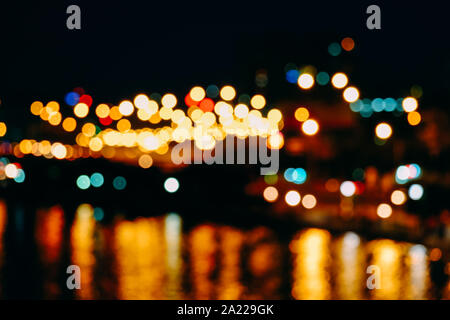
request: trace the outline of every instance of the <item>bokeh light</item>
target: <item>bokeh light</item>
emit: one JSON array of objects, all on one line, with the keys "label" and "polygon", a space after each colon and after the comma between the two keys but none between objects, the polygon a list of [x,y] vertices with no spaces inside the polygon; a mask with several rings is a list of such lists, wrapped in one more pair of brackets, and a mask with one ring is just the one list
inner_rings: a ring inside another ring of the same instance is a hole
[{"label": "bokeh light", "polygon": [[76,184],[79,189],[85,190],[89,188],[90,186],[90,178],[86,175],[81,175],[77,178],[76,183]]},{"label": "bokeh light", "polygon": [[406,195],[403,191],[399,190],[396,190],[392,192],[391,197],[391,202],[396,205],[401,205],[405,203],[407,199],[406,196]]},{"label": "bokeh light", "polygon": [[166,179],[164,183],[164,188],[167,192],[172,193],[176,192],[179,188],[179,183],[177,179],[173,177],[169,177],[171,178]]},{"label": "bokeh light", "polygon": [[348,80],[347,76],[343,73],[337,73],[335,74],[334,74],[331,80],[332,84],[335,88],[341,89],[345,87],[348,83]]},{"label": "bokeh light", "polygon": [[309,117],[309,112],[306,108],[302,107],[298,107],[300,108],[297,108],[294,115],[297,121],[302,122],[306,121]]},{"label": "bokeh light", "polygon": [[345,37],[347,38],[342,39],[341,43],[341,47],[346,51],[352,51],[354,49],[355,45],[355,43],[353,39],[349,37]]},{"label": "bokeh light", "polygon": [[104,178],[102,174],[100,173],[93,173],[90,178],[90,183],[92,186],[97,188],[102,186],[104,182]]},{"label": "bokeh light", "polygon": [[305,89],[309,89],[313,87],[315,82],[314,77],[311,75],[307,73],[304,73],[300,75],[298,79],[298,84],[300,88]]},{"label": "bokeh light", "polygon": [[257,94],[252,97],[250,103],[253,108],[258,109],[262,109],[266,105],[266,101],[264,97],[261,95]]},{"label": "bokeh light", "polygon": [[222,99],[226,101],[230,101],[234,99],[236,95],[236,93],[235,89],[231,86],[227,85],[229,86],[224,86],[220,91],[220,95]]},{"label": "bokeh light", "polygon": [[121,176],[116,176],[113,181],[113,185],[114,189],[119,190],[124,190],[126,188],[127,182],[125,178]]},{"label": "bokeh light", "polygon": [[275,187],[271,186],[264,188],[263,196],[265,200],[269,202],[273,202],[277,200],[278,196],[278,191]]},{"label": "bokeh light", "polygon": [[419,200],[423,197],[424,191],[422,185],[418,184],[413,184],[409,187],[408,191],[408,194],[411,199],[414,200]]},{"label": "bokeh light", "polygon": [[357,101],[359,98],[359,92],[357,88],[353,87],[348,87],[344,90],[343,94],[344,100],[350,103]]},{"label": "bokeh light", "polygon": [[381,218],[385,219],[390,217],[392,214],[392,208],[389,204],[383,203],[377,207],[377,215]]},{"label": "bokeh light", "polygon": [[413,97],[408,97],[404,99],[402,103],[403,110],[406,112],[411,112],[415,111],[418,107],[418,101]]},{"label": "bokeh light", "polygon": [[356,186],[354,182],[350,181],[345,181],[341,184],[340,189],[340,191],[343,196],[347,197],[351,197],[355,194],[356,190]]},{"label": "bokeh light", "polygon": [[318,133],[319,129],[319,125],[317,121],[313,119],[309,119],[302,123],[302,131],[307,135],[312,136]]},{"label": "bokeh light", "polygon": [[389,138],[392,134],[392,130],[391,126],[387,123],[383,122],[383,123],[378,124],[375,129],[376,136],[379,138],[384,140]]},{"label": "bokeh light", "polygon": [[315,207],[317,203],[317,201],[314,195],[308,194],[303,197],[302,202],[303,207],[304,207],[307,209],[311,209]]},{"label": "bokeh light", "polygon": [[300,193],[294,190],[290,190],[292,191],[288,191],[285,196],[285,202],[290,206],[296,206],[300,203],[301,199]]}]

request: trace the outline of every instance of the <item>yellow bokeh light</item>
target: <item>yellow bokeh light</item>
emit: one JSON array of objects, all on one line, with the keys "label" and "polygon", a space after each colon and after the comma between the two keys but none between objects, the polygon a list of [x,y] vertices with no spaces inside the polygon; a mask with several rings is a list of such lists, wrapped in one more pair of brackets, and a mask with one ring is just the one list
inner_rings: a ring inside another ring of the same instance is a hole
[{"label": "yellow bokeh light", "polygon": [[139,156],[138,162],[139,166],[145,169],[150,168],[152,166],[153,162],[153,160],[151,156],[147,154],[146,154]]},{"label": "yellow bokeh light", "polygon": [[113,106],[110,111],[109,115],[112,120],[118,120],[122,118],[122,115],[120,111],[118,106]]},{"label": "yellow bokeh light", "polygon": [[7,131],[7,127],[5,123],[4,122],[0,122],[0,137],[6,136],[5,135]]},{"label": "yellow bokeh light", "polygon": [[333,86],[336,88],[340,89],[345,87],[348,83],[348,77],[343,73],[338,73],[334,74],[331,80]]},{"label": "yellow bokeh light", "polygon": [[392,130],[391,126],[387,123],[383,122],[383,123],[378,124],[375,129],[376,136],[381,139],[388,139],[392,134]]},{"label": "yellow bokeh light", "polygon": [[185,117],[185,114],[183,110],[179,109],[178,109],[174,111],[171,116],[171,119],[174,123],[179,124],[182,122]]},{"label": "yellow bokeh light", "polygon": [[84,103],[78,103],[74,108],[74,114],[79,118],[83,118],[87,116],[89,112],[89,107]]},{"label": "yellow bokeh light", "polygon": [[271,186],[264,188],[263,195],[264,199],[269,202],[273,202],[277,200],[278,196],[278,191],[275,187]]},{"label": "yellow bokeh light", "polygon": [[396,190],[392,192],[391,197],[391,202],[396,205],[401,205],[405,203],[407,199],[406,195],[403,191],[399,190]]},{"label": "yellow bokeh light", "polygon": [[358,100],[360,95],[358,89],[354,87],[349,87],[345,89],[343,93],[344,100],[350,103],[354,102]]},{"label": "yellow bokeh light", "polygon": [[300,107],[296,109],[295,113],[295,117],[297,121],[302,122],[306,121],[309,117],[309,112],[306,108],[302,107]]},{"label": "yellow bokeh light", "polygon": [[317,203],[317,201],[314,195],[308,194],[303,197],[302,202],[303,207],[304,207],[307,209],[311,209],[315,207]]},{"label": "yellow bokeh light", "polygon": [[121,132],[123,132],[127,131],[131,129],[131,124],[129,120],[127,119],[122,119],[118,121],[116,125],[117,129]]},{"label": "yellow bokeh light", "polygon": [[267,118],[275,123],[277,123],[282,120],[282,114],[280,110],[276,109],[272,109],[268,112],[267,117]]},{"label": "yellow bokeh light", "polygon": [[163,106],[159,111],[159,113],[160,117],[164,120],[167,120],[171,119],[171,118],[173,111],[170,107]]},{"label": "yellow bokeh light", "polygon": [[216,116],[211,112],[207,112],[203,114],[200,120],[200,123],[205,127],[209,127],[213,125],[216,121]]},{"label": "yellow bokeh light", "polygon": [[140,109],[138,109],[137,113],[137,117],[142,121],[146,121],[150,119],[151,117],[151,115],[146,109],[142,108]]},{"label": "yellow bokeh light", "polygon": [[32,103],[30,107],[30,110],[33,115],[39,116],[41,112],[44,107],[42,102],[38,101],[36,101]]},{"label": "yellow bokeh light", "polygon": [[382,203],[384,204],[380,204],[377,208],[377,215],[382,218],[384,219],[389,218],[392,214],[392,207],[388,204]]},{"label": "yellow bokeh light", "polygon": [[92,123],[87,123],[83,125],[81,131],[88,137],[92,137],[94,136],[96,132],[96,128],[94,124]]},{"label": "yellow bokeh light", "polygon": [[47,108],[53,112],[58,112],[60,109],[59,103],[55,101],[50,101],[46,106]]},{"label": "yellow bokeh light", "polygon": [[67,150],[65,146],[63,144],[59,143],[54,143],[51,147],[51,152],[55,158],[60,159],[61,159],[65,158],[67,154]]},{"label": "yellow bokeh light", "polygon": [[104,104],[99,104],[96,109],[95,111],[97,116],[100,118],[106,118],[110,113],[110,109],[108,105]]},{"label": "yellow bokeh light", "polygon": [[77,123],[75,119],[71,117],[65,118],[62,124],[64,130],[68,132],[72,132],[76,129]]},{"label": "yellow bokeh light", "polygon": [[103,147],[103,141],[98,137],[93,137],[89,142],[89,147],[92,151],[96,152],[101,150]]},{"label": "yellow bokeh light", "polygon": [[134,109],[134,107],[133,105],[130,101],[126,100],[124,101],[122,101],[119,105],[119,112],[124,116],[129,116],[133,113]]},{"label": "yellow bokeh light", "polygon": [[159,107],[156,101],[152,100],[150,100],[148,106],[147,112],[148,112],[152,115],[156,114],[158,111]]},{"label": "yellow bokeh light", "polygon": [[176,106],[177,102],[177,97],[176,99],[175,95],[168,93],[170,94],[166,94],[162,97],[161,102],[163,106],[164,107],[168,108],[172,108]]},{"label": "yellow bokeh light", "polygon": [[304,73],[300,75],[297,82],[300,88],[305,89],[309,89],[313,87],[315,82],[314,79],[314,78],[311,74],[305,73]]},{"label": "yellow bokeh light", "polygon": [[310,119],[303,122],[302,127],[302,131],[307,135],[311,136],[317,134],[319,130],[319,125],[317,121],[312,119]]},{"label": "yellow bokeh light", "polygon": [[203,111],[202,110],[197,108],[198,109],[193,110],[190,114],[191,119],[195,122],[201,119],[202,115],[203,115]]},{"label": "yellow bokeh light", "polygon": [[269,148],[274,149],[280,149],[282,148],[284,144],[284,140],[283,135],[279,132],[277,133],[269,136],[269,137],[267,141]]},{"label": "yellow bokeh light", "polygon": [[25,139],[26,140],[22,140],[19,144],[19,147],[20,151],[24,154],[28,154],[32,152],[33,145],[32,141]]},{"label": "yellow bokeh light", "polygon": [[228,101],[235,99],[236,93],[235,89],[231,86],[224,86],[220,91],[220,95],[223,100]]},{"label": "yellow bokeh light", "polygon": [[48,121],[52,126],[56,126],[60,124],[62,119],[62,117],[61,113],[57,112],[53,112],[55,113],[50,114]]},{"label": "yellow bokeh light", "polygon": [[411,112],[415,111],[418,107],[418,101],[414,98],[412,97],[408,97],[404,99],[402,103],[402,106],[405,112]]},{"label": "yellow bokeh light", "polygon": [[150,123],[154,124],[158,124],[161,120],[161,118],[159,112],[158,112],[154,114],[153,114],[149,120]]},{"label": "yellow bokeh light", "polygon": [[257,94],[252,97],[250,103],[253,108],[258,109],[262,109],[266,105],[266,101],[264,97],[261,95]]},{"label": "yellow bokeh light", "polygon": [[247,116],[249,112],[249,108],[244,104],[237,104],[234,110],[234,114],[235,114],[237,118],[242,119],[243,119]]},{"label": "yellow bokeh light", "polygon": [[144,94],[140,94],[136,96],[133,102],[136,107],[136,108],[140,109],[144,109],[148,107],[149,103],[150,102],[148,97]]},{"label": "yellow bokeh light", "polygon": [[206,94],[205,90],[201,87],[199,86],[195,86],[197,87],[193,87],[190,92],[190,96],[192,100],[198,102],[204,99],[206,95]]},{"label": "yellow bokeh light", "polygon": [[421,116],[419,112],[415,111],[411,111],[413,112],[409,112],[407,118],[408,122],[411,126],[415,126],[419,124],[420,124],[421,120]]}]

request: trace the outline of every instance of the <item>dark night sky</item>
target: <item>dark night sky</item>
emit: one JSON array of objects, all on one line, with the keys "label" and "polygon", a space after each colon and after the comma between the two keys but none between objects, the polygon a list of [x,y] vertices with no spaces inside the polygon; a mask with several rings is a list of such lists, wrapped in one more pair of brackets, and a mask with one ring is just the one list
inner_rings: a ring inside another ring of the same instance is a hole
[{"label": "dark night sky", "polygon": [[[270,82],[268,95],[273,94],[278,100],[286,85],[282,68],[286,63],[311,64],[330,69],[351,64],[350,75],[368,96],[402,96],[414,83],[423,86],[428,103],[445,106],[448,96],[450,61],[450,41],[443,2],[432,2],[426,7],[400,1],[385,4],[380,2],[333,4],[321,1],[278,2],[270,5],[259,2],[223,2],[215,1],[193,4],[187,1],[182,5],[172,0],[161,3],[149,1],[74,1],[53,4],[23,3],[6,6],[2,3],[0,13],[1,28],[0,95],[4,110],[0,111],[10,122],[21,121],[24,110],[28,113],[29,104],[36,99],[62,101],[65,93],[78,86],[85,88],[97,101],[117,103],[119,99],[130,98],[138,92],[174,92],[182,95],[194,84],[202,85],[232,83],[240,90],[251,92],[255,89],[254,80],[255,71],[260,68],[268,69]],[[353,36],[358,49],[344,57],[331,58],[327,52],[328,43],[339,41],[345,36]],[[365,26],[367,4],[379,4],[382,11],[382,31],[370,31]],[[82,11],[82,31],[66,30],[66,7],[71,4],[79,4]]]}]

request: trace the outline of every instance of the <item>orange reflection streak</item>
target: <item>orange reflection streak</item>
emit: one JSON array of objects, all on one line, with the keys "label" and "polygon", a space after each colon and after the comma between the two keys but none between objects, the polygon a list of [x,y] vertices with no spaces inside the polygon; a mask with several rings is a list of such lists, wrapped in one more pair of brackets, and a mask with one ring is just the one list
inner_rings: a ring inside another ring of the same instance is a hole
[{"label": "orange reflection streak", "polygon": [[307,229],[299,234],[290,244],[291,251],[294,255],[293,280],[292,296],[296,299],[306,299],[321,300],[330,298],[330,289],[328,267],[330,262],[329,247],[331,237],[328,231],[317,229]]},{"label": "orange reflection streak", "polygon": [[167,278],[166,293],[168,299],[182,299],[182,288],[181,284],[182,280],[182,259],[181,255],[182,233],[182,221],[180,216],[176,214],[168,214],[165,219],[165,226],[166,256]]},{"label": "orange reflection streak", "polygon": [[402,267],[401,263],[402,249],[402,245],[390,240],[375,240],[369,243],[368,249],[373,255],[372,265],[376,265],[380,268],[381,284],[381,288],[370,290],[370,294],[373,299],[379,299],[396,300],[401,298]]},{"label": "orange reflection streak", "polygon": [[360,242],[361,241],[359,236],[352,232],[347,232],[344,236],[336,241],[336,252],[337,250],[336,264],[333,270],[335,272],[336,282],[336,294],[338,299],[351,300],[359,300],[364,298],[365,272],[364,266],[365,266],[363,249],[361,249]]},{"label": "orange reflection streak", "polygon": [[[1,200],[0,201],[0,277],[3,263],[3,235],[6,229],[7,219],[7,209],[5,201]],[[2,290],[1,281],[0,284],[0,298],[2,295]]]},{"label": "orange reflection streak", "polygon": [[220,229],[220,259],[221,261],[219,273],[218,299],[228,300],[239,299],[243,290],[243,287],[240,282],[240,278],[241,274],[240,270],[241,250],[243,243],[243,233],[240,231],[233,228],[225,227]]},{"label": "orange reflection streak", "polygon": [[406,265],[408,269],[407,276],[408,274],[408,278],[405,278],[406,286],[405,297],[403,298],[414,300],[421,300],[429,298],[430,281],[429,268],[428,261],[426,253],[426,248],[421,245],[412,245],[409,249],[406,261]]},{"label": "orange reflection streak", "polygon": [[7,209],[5,201],[1,200],[0,201],[0,265],[2,261],[1,256],[3,245],[3,235],[6,229],[7,217]]},{"label": "orange reflection streak", "polygon": [[164,299],[163,285],[165,274],[165,265],[166,249],[164,243],[164,227],[160,218],[139,218],[134,221],[122,221],[116,224],[115,229],[115,245],[117,264],[118,290],[118,299]]},{"label": "orange reflection streak", "polygon": [[47,265],[55,263],[59,260],[61,252],[63,234],[64,218],[64,213],[61,207],[56,206],[46,210],[38,210],[36,218],[36,225],[35,236],[40,253],[42,262]]},{"label": "orange reflection streak", "polygon": [[46,210],[38,210],[36,218],[36,225],[35,234],[37,245],[42,263],[45,267],[45,290],[46,298],[56,297],[60,291],[58,283],[58,262],[60,261],[62,245],[64,220],[64,213],[61,207],[56,206]]},{"label": "orange reflection streak", "polygon": [[193,291],[194,299],[213,299],[213,290],[214,286],[211,279],[212,274],[216,267],[216,254],[217,248],[215,228],[208,225],[203,225],[197,227],[191,231],[189,242],[190,248],[190,256]]},{"label": "orange reflection streak", "polygon": [[94,241],[95,221],[93,215],[93,209],[91,205],[87,204],[81,204],[77,209],[74,222],[71,229],[71,247],[72,251],[71,258],[73,264],[79,266],[81,270],[81,290],[75,290],[75,293],[79,299],[94,299],[93,282],[93,269],[95,264],[94,247]]},{"label": "orange reflection streak", "polygon": [[276,242],[271,231],[264,227],[259,227],[248,232],[246,239],[246,244],[250,250],[248,260],[248,268],[251,276],[247,291],[245,295],[245,299],[279,299],[279,290],[281,283],[281,273],[282,267],[281,263],[282,259],[281,252],[281,248],[280,243]]}]

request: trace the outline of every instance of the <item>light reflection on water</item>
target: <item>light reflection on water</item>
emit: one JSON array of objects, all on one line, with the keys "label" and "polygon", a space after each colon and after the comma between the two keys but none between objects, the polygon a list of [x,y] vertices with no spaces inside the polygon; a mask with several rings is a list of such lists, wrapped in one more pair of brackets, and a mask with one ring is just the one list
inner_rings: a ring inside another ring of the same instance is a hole
[{"label": "light reflection on water", "polygon": [[[309,228],[300,231],[289,241],[280,240],[272,230],[262,226],[244,230],[236,227],[205,223],[186,229],[180,216],[174,213],[159,217],[140,217],[130,221],[118,216],[110,223],[101,223],[95,220],[93,206],[84,203],[77,208],[73,222],[69,222],[60,206],[37,210],[35,222],[35,241],[42,273],[42,298],[70,297],[80,299],[310,299],[433,299],[428,252],[424,246],[384,239],[368,241],[353,232],[335,235],[323,229]],[[81,290],[68,291],[65,287],[65,269],[70,263],[81,267]],[[381,272],[381,290],[368,290],[366,284],[369,275],[366,271],[368,265],[377,265]],[[0,201],[0,240],[6,229],[7,211],[4,203]],[[0,276],[4,260],[4,241],[0,241]],[[0,297],[6,297],[3,292],[0,280]],[[442,297],[449,298],[447,293]]]},{"label": "light reflection on water", "polygon": [[[7,215],[6,204],[2,201],[0,201],[0,279],[4,278],[3,277],[2,270],[4,259],[3,238],[4,233],[6,228],[7,219]],[[2,295],[3,288],[2,284],[2,281],[0,281],[0,298]]]}]

